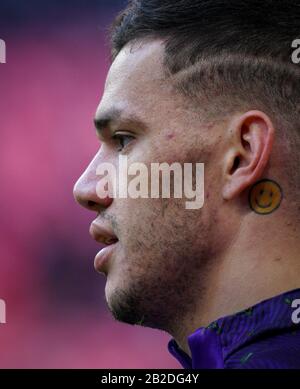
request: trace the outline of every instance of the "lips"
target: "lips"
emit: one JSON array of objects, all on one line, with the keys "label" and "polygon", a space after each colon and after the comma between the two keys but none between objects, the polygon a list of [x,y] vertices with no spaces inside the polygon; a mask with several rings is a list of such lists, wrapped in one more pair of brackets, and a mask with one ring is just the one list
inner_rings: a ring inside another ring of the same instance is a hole
[{"label": "lips", "polygon": [[90,234],[93,238],[95,240],[105,246],[98,252],[95,258],[94,263],[95,268],[98,272],[107,274],[108,268],[107,269],[109,259],[118,242],[118,238],[114,233],[111,228],[105,226],[99,222],[95,220],[90,227]]},{"label": "lips", "polygon": [[114,234],[113,230],[108,227],[105,226],[99,222],[95,221],[93,221],[90,227],[90,234],[94,240],[98,242],[103,244],[108,245],[112,244],[118,241],[118,237]]}]

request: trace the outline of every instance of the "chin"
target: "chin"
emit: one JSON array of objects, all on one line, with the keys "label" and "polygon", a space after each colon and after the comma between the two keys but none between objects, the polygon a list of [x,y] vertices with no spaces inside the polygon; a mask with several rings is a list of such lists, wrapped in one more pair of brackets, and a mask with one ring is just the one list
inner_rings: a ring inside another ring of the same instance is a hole
[{"label": "chin", "polygon": [[[110,311],[113,317],[118,321],[123,323],[135,325],[136,324],[140,324],[143,319],[143,315],[140,308],[139,304],[140,296],[132,292],[131,288],[128,288],[128,290],[123,289],[117,284],[119,286],[108,281],[105,288],[105,295],[107,304]],[[125,280],[122,280],[123,285]]]},{"label": "chin", "polygon": [[111,300],[113,300],[113,289],[111,280],[110,280],[108,276],[107,279],[105,287],[105,298],[107,303],[110,309],[111,304]]}]

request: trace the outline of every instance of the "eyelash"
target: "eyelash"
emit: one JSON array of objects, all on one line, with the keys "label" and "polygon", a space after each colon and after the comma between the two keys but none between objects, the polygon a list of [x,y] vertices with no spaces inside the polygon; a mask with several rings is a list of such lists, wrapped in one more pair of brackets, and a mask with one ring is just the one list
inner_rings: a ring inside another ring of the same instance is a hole
[{"label": "eyelash", "polygon": [[[132,135],[126,134],[120,134],[120,133],[112,136],[112,139],[117,142],[124,141],[124,138],[133,140],[135,139]],[[128,142],[125,146],[124,144],[116,151],[121,152],[127,147],[130,142]]]}]

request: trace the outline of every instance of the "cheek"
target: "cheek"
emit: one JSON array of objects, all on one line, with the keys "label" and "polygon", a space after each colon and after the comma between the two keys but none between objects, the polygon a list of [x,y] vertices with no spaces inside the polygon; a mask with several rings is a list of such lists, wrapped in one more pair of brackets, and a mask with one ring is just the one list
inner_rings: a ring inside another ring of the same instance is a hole
[{"label": "cheek", "polygon": [[167,133],[164,137],[165,141],[170,142],[168,141],[175,140],[176,136],[175,132],[173,131],[171,131]]},{"label": "cheek", "polygon": [[117,203],[115,212],[117,213],[118,226],[120,227],[120,231],[121,239],[126,246],[133,245],[131,246],[141,245],[147,241],[151,241],[158,221],[160,205],[161,199],[140,199],[142,198],[134,199],[128,197],[127,199],[115,199],[116,204]]}]

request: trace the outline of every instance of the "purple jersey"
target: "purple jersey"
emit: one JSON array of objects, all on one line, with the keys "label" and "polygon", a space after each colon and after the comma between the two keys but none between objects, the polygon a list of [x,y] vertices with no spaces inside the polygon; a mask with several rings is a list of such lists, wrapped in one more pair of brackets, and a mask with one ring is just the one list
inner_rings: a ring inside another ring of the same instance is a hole
[{"label": "purple jersey", "polygon": [[300,288],[263,301],[250,308],[235,314],[216,320],[207,327],[198,329],[188,337],[188,342],[191,352],[191,358],[179,347],[173,338],[168,345],[169,351],[180,363],[184,368],[191,369],[292,369],[300,369],[300,324],[297,324],[300,319],[300,311],[297,320],[295,299],[300,304]]}]

